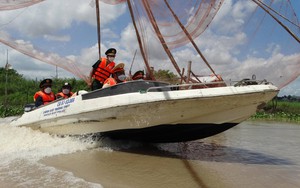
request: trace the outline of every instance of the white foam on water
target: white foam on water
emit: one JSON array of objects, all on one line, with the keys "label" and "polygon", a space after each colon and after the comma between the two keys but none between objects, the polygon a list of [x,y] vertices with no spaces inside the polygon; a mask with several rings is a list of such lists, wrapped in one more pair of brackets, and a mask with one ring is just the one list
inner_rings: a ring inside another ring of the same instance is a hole
[{"label": "white foam on water", "polygon": [[100,185],[87,182],[80,178],[76,177],[71,172],[62,171],[42,164],[38,162],[40,159],[57,155],[73,153],[78,151],[82,151],[97,147],[95,143],[87,139],[83,142],[77,138],[71,137],[59,137],[40,132],[41,131],[35,131],[29,128],[23,127],[18,127],[10,126],[9,123],[13,118],[13,117],[0,119],[0,184],[11,185],[14,187],[79,187],[103,187]]},{"label": "white foam on water", "polygon": [[0,163],[3,163],[3,159],[11,160],[14,159],[22,159],[33,160],[35,161],[47,156],[51,156],[61,154],[65,154],[85,150],[94,146],[89,143],[85,142],[81,142],[75,138],[67,137],[62,138],[54,136],[27,128],[23,127],[14,127],[7,125],[2,125],[0,128],[0,149],[1,153],[0,156],[2,160]]}]

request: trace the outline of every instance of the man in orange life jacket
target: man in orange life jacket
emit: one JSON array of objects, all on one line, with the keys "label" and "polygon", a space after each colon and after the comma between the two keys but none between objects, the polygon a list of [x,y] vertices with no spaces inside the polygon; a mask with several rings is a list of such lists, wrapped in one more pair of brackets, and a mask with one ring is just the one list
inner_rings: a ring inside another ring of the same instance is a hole
[{"label": "man in orange life jacket", "polygon": [[[101,60],[99,60],[91,67],[93,67],[90,73],[90,77],[91,79],[90,81],[91,85],[91,89],[94,90],[102,88],[103,85],[106,79],[110,77],[113,72],[113,68],[115,67],[115,63],[114,60],[117,52],[116,49],[112,48],[110,48],[105,52],[106,58],[101,58]],[[93,78],[93,82],[92,80]]]},{"label": "man in orange life jacket", "polygon": [[45,79],[40,83],[39,88],[40,86],[40,91],[36,92],[34,95],[35,106],[37,107],[43,105],[48,104],[50,102],[55,100],[56,99],[54,93],[53,94],[51,87],[52,89],[52,80],[50,79]]},{"label": "man in orange life jacket", "polygon": [[118,64],[114,67],[112,77],[105,80],[103,87],[104,88],[115,85],[119,83],[126,82],[126,77],[124,68],[125,64],[124,63],[120,63]]},{"label": "man in orange life jacket", "polygon": [[70,84],[66,82],[66,84],[65,82],[61,89],[61,92],[60,92],[56,94],[56,99],[62,98],[66,98],[64,99],[71,97],[73,95],[71,84]]}]

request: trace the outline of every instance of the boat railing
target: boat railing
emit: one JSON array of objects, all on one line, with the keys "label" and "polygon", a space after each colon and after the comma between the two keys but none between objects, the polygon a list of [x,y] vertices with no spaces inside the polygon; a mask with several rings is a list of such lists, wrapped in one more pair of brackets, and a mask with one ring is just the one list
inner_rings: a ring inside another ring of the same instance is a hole
[{"label": "boat railing", "polygon": [[224,81],[220,81],[218,82],[214,82],[196,83],[178,84],[173,85],[159,86],[154,87],[150,87],[145,91],[144,91],[145,93],[151,91],[162,91],[179,90],[183,90],[196,89],[216,87],[222,87],[226,86],[226,85]]}]

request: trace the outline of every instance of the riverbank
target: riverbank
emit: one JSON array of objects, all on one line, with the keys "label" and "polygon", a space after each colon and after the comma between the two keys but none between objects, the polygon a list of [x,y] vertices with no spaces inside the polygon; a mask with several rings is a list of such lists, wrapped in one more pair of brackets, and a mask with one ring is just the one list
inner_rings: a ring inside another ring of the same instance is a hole
[{"label": "riverbank", "polygon": [[266,104],[264,108],[259,110],[255,115],[251,116],[250,120],[260,120],[267,121],[286,122],[300,124],[300,102],[298,101],[284,101],[275,99]]},{"label": "riverbank", "polygon": [[257,112],[256,114],[250,117],[250,120],[259,121],[266,121],[281,122],[285,122],[299,124],[300,126],[300,115],[298,114],[294,114],[283,112],[277,112],[273,113],[267,112]]}]

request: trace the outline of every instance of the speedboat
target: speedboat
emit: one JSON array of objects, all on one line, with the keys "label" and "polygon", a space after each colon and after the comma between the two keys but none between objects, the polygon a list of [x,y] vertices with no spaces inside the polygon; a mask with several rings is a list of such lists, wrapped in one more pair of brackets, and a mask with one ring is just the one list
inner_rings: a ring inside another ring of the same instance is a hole
[{"label": "speedboat", "polygon": [[115,139],[126,139],[143,142],[161,143],[176,142],[182,142],[200,139],[215,135],[233,127],[246,120],[269,101],[276,96],[279,91],[277,87],[267,82],[249,81],[243,82],[232,86],[214,87],[209,87],[210,83],[204,83],[173,85],[163,82],[157,81],[137,80],[118,84],[110,87],[88,92],[82,92],[75,96],[67,99],[56,100],[48,104],[26,112],[20,117],[10,123],[14,126],[23,126],[57,135],[85,135],[94,134]]}]

